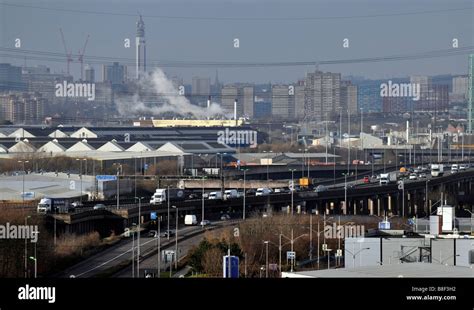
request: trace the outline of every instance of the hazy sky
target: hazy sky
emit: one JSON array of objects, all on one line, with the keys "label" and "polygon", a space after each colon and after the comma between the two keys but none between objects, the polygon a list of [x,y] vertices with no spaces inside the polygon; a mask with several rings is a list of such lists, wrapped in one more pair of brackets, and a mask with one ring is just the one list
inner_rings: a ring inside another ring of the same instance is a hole
[{"label": "hazy sky", "polygon": [[[147,58],[159,61],[250,62],[275,62],[310,61],[385,56],[446,49],[451,48],[452,38],[458,38],[460,47],[474,46],[474,25],[473,2],[464,0],[351,0],[302,1],[298,0],[273,1],[255,0],[224,1],[210,0],[188,1],[180,0],[157,1],[131,0],[0,0],[0,3],[62,9],[101,12],[114,14],[95,14],[46,10],[28,7],[16,7],[0,4],[0,43],[2,47],[13,47],[15,38],[21,38],[23,49],[56,52],[63,52],[59,31],[60,26],[65,34],[68,47],[75,53],[81,48],[87,35],[91,34],[85,55],[135,58],[135,48],[124,49],[123,40],[129,37],[134,43],[136,17],[119,15],[143,13],[146,27]],[[467,74],[467,56],[448,57],[405,61],[320,66],[323,71],[340,72],[344,75],[361,75],[370,78],[385,78],[418,74]],[[219,68],[219,78],[225,82],[291,82],[304,76],[307,71],[314,71],[314,66],[303,67]],[[214,77],[216,68],[163,68],[168,75],[179,75],[189,82],[194,75]],[[42,64],[50,66],[55,72],[65,71],[65,63],[27,61],[27,65]],[[79,63],[72,64],[74,76],[79,77]],[[349,38],[350,48],[342,48],[343,38]],[[24,63],[20,60],[0,58],[3,62]],[[233,43],[234,38],[240,39],[240,48],[234,48]],[[101,77],[99,65],[94,65],[96,76]]]}]

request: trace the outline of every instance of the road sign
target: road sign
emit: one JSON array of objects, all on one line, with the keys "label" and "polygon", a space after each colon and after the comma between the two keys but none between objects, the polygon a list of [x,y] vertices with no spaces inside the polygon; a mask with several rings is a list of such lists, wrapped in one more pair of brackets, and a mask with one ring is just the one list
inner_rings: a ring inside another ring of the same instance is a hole
[{"label": "road sign", "polygon": [[152,220],[156,220],[157,218],[157,212],[151,212],[150,215],[150,219]]},{"label": "road sign", "polygon": [[[239,258],[236,256],[230,256],[230,278],[238,278],[239,276]],[[228,273],[229,266],[228,268],[229,256],[227,255],[223,257],[223,278],[229,278]]]},{"label": "road sign", "polygon": [[113,181],[117,180],[117,176],[113,175],[97,175],[96,178],[97,181]]},{"label": "road sign", "polygon": [[327,244],[322,244],[322,250],[325,251],[327,250]]},{"label": "road sign", "polygon": [[296,256],[295,251],[287,251],[287,259],[295,259]]},{"label": "road sign", "polygon": [[341,249],[337,249],[336,252],[336,257],[342,257],[343,255],[342,254],[342,250]]},{"label": "road sign", "polygon": [[23,192],[20,194],[21,198],[30,199],[34,198],[35,196],[35,192]]},{"label": "road sign", "polygon": [[289,183],[289,188],[290,190],[294,190],[294,180],[290,180]]}]

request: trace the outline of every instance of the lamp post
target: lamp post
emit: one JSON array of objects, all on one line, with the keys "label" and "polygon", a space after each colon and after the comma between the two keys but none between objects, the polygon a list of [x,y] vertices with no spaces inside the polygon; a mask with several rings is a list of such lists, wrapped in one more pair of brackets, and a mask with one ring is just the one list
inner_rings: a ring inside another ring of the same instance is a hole
[{"label": "lamp post", "polygon": [[[270,159],[270,154],[269,155],[268,159],[267,157],[266,159],[267,167],[266,171],[267,173],[267,183],[269,180],[269,164],[271,157]],[[268,151],[269,152],[267,153],[272,153],[274,152],[272,151]],[[264,152],[262,153],[266,153],[268,152],[266,151],[262,151]]]},{"label": "lamp post", "polygon": [[310,259],[312,259],[312,232],[318,233],[317,234],[318,239],[317,242],[317,253],[318,269],[319,271],[320,255],[320,236],[322,231],[320,230],[320,226],[319,217],[318,215],[318,220],[317,231],[313,230],[312,227],[312,213],[310,216]]},{"label": "lamp post", "polygon": [[139,203],[138,223],[137,242],[137,277],[140,277],[139,269],[140,263],[140,246],[141,248],[140,241],[140,237],[141,219],[141,200],[145,198],[143,197],[135,197],[135,199],[138,199]]},{"label": "lamp post", "polygon": [[158,278],[161,278],[161,259],[160,255],[161,249],[161,217],[162,216],[158,217],[158,227],[157,244],[158,242],[157,249],[157,270]]},{"label": "lamp post", "polygon": [[246,214],[246,172],[249,170],[246,168],[240,169],[243,170],[243,220],[245,220]]},{"label": "lamp post", "polygon": [[169,186],[167,186],[167,193],[166,191],[167,197],[166,195],[167,201],[167,238],[169,241],[170,235],[170,203]]},{"label": "lamp post", "polygon": [[326,249],[325,251],[327,252],[328,260],[328,271],[330,268],[330,252],[333,250],[331,249]]},{"label": "lamp post", "polygon": [[[35,242],[34,247],[34,256],[30,256],[29,258],[34,261],[34,278],[37,278],[37,245],[36,247],[37,242]],[[31,233],[35,235],[39,233],[39,231],[34,231]]]},{"label": "lamp post", "polygon": [[[300,238],[309,235],[306,233],[301,235],[295,238],[294,239],[293,228],[291,231],[291,238],[288,237],[281,233],[280,234],[280,244],[279,248],[280,254],[280,271],[281,269],[281,254],[282,248],[283,246],[289,244],[287,243],[282,246],[281,243],[281,237],[283,237],[290,241],[289,243],[291,244],[291,251],[292,253],[294,248],[293,246],[295,241]],[[291,272],[293,272],[294,262],[294,257],[292,260],[291,268]]]},{"label": "lamp post", "polygon": [[116,205],[117,211],[119,208],[120,204],[119,200],[120,194],[120,190],[119,186],[120,182],[119,183],[120,174],[122,169],[122,165],[119,163],[115,163],[112,165],[117,165],[117,178],[116,182],[117,184]]},{"label": "lamp post", "polygon": [[302,149],[298,149],[299,152],[300,150],[302,154],[301,159],[301,166],[302,178],[304,178],[304,154]]},{"label": "lamp post", "polygon": [[355,268],[355,262],[356,256],[360,253],[365,250],[370,250],[370,248],[366,247],[368,248],[363,248],[358,251],[354,253],[350,251],[347,249],[345,249],[345,251],[352,255],[353,259],[353,268]]},{"label": "lamp post", "polygon": [[202,219],[201,224],[203,230],[204,228],[205,211],[205,207],[204,192],[204,184],[205,176],[203,176],[202,179]]},{"label": "lamp post", "polygon": [[[426,184],[425,193],[425,209],[427,213],[429,213],[428,208],[428,181],[429,183],[431,179],[429,179],[424,183],[426,183],[425,186]],[[404,197],[403,198],[404,200]]]},{"label": "lamp post", "polygon": [[[28,259],[27,252],[27,240],[25,237],[25,245],[24,262],[24,275],[26,279],[27,277],[28,266],[27,259]],[[27,219],[32,217],[30,216],[26,216],[25,219],[25,227],[27,227]]]},{"label": "lamp post", "polygon": [[344,177],[345,177],[344,188],[344,207],[346,213],[347,210],[347,174],[349,173],[343,173]]},{"label": "lamp post", "polygon": [[295,214],[294,213],[294,192],[295,188],[294,181],[294,171],[297,169],[290,169],[292,178],[291,185],[291,215]]},{"label": "lamp post", "polygon": [[23,172],[22,177],[22,200],[23,206],[24,208],[25,200],[25,177],[26,173],[25,164],[26,163],[30,162],[27,160],[19,160],[18,163],[22,163]]},{"label": "lamp post", "polygon": [[136,223],[132,223],[132,246],[131,250],[132,254],[132,278],[135,278],[135,237],[134,228],[136,225]]},{"label": "lamp post", "polygon": [[266,270],[265,274],[266,272],[266,278],[268,278],[268,270],[269,266],[268,259],[268,247],[269,241],[264,241],[264,243],[266,246],[266,267],[265,272]]},{"label": "lamp post", "polygon": [[174,206],[171,207],[175,209],[176,209],[176,225],[175,242],[175,269],[177,270],[178,252],[178,207]]},{"label": "lamp post", "polygon": [[82,158],[84,159],[76,158],[76,161],[79,161],[80,165],[80,169],[79,173],[80,181],[81,194],[80,199],[81,204],[82,204],[82,200],[83,192],[82,187],[83,189],[82,182],[82,161],[86,161],[88,159]]}]

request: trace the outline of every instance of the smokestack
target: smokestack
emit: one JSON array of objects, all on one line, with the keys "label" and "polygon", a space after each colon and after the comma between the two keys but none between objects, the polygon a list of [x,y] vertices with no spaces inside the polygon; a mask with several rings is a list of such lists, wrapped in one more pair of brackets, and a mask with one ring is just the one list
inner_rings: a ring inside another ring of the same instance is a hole
[{"label": "smokestack", "polygon": [[208,96],[207,105],[208,110],[210,107],[211,100],[211,96]]},{"label": "smokestack", "polygon": [[409,140],[409,120],[407,120],[406,125],[406,142],[407,140],[406,144],[410,143],[408,142]]},{"label": "smokestack", "polygon": [[238,99],[235,99],[234,104],[234,120],[237,120],[237,105]]}]

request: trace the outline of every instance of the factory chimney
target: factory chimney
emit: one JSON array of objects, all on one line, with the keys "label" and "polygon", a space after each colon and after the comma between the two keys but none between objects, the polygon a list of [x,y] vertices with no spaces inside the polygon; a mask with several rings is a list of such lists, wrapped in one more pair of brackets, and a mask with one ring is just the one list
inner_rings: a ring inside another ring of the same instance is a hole
[{"label": "factory chimney", "polygon": [[234,120],[237,120],[237,107],[238,99],[235,99],[234,102]]}]

